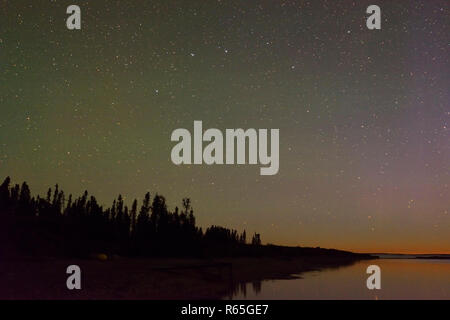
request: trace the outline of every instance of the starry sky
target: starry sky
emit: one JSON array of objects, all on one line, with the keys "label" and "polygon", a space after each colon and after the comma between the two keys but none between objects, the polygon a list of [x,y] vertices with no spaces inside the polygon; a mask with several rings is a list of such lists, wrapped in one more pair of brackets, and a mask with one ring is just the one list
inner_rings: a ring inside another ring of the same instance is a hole
[{"label": "starry sky", "polygon": [[[198,224],[203,227],[215,224],[261,234],[264,243],[329,247],[365,252],[399,252],[450,253],[450,96],[449,92],[450,6],[449,1],[230,1],[84,1],[2,0],[0,4],[0,179],[9,175],[16,184],[26,179],[34,193],[42,194],[57,182],[67,193],[79,195],[86,189],[107,206],[120,192],[130,205],[133,198],[141,199],[146,191],[163,193],[172,209],[187,195],[192,199]],[[280,170],[276,176],[260,176],[259,165],[174,165],[170,159],[172,130],[185,127],[192,132],[194,120],[203,120],[203,128],[278,128],[280,132]],[[380,5],[382,18],[381,30],[367,30],[365,9],[371,4]],[[66,9],[71,3],[81,6],[81,30],[66,29]]]}]

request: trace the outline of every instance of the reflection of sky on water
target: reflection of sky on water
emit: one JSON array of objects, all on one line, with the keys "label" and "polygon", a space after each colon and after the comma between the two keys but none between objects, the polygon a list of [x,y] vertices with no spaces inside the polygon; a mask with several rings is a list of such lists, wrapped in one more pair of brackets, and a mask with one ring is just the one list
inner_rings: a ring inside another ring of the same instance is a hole
[{"label": "reflection of sky on water", "polygon": [[[282,280],[268,280],[260,282],[258,286],[253,283],[242,285],[232,298],[236,299],[278,299],[282,300],[299,299],[450,299],[450,260],[389,259],[379,259],[381,260],[362,261],[346,267],[304,273],[300,279]],[[381,290],[368,290],[366,286],[367,275],[366,268],[371,264],[375,264],[381,267]]]}]

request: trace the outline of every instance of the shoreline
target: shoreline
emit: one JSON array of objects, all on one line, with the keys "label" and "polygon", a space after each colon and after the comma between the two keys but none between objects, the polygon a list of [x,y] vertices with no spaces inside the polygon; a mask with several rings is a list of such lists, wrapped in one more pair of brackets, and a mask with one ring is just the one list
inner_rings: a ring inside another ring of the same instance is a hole
[{"label": "shoreline", "polygon": [[[223,299],[229,297],[245,283],[257,283],[264,280],[277,279],[291,279],[301,277],[302,273],[346,266],[361,260],[377,259],[371,257],[355,255],[343,257],[329,256],[281,257],[250,257],[207,259],[145,258],[120,258],[105,261],[81,259],[39,258],[25,258],[6,261],[1,267],[0,285],[1,285],[0,299],[36,299],[40,300],[59,299],[104,300],[102,299],[125,300],[135,299],[142,300]],[[80,266],[82,274],[82,290],[67,290],[66,285],[67,276],[66,267],[74,264]]]}]

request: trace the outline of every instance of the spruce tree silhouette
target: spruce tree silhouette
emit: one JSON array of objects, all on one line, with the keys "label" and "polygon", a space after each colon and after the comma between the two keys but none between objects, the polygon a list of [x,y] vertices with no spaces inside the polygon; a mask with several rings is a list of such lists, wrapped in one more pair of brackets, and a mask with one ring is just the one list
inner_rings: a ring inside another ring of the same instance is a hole
[{"label": "spruce tree silhouette", "polygon": [[0,186],[0,210],[5,210],[9,207],[10,197],[10,188],[9,186],[11,181],[9,175]]},{"label": "spruce tree silhouette", "polygon": [[[246,231],[239,235],[237,231],[218,226],[212,226],[206,229],[205,233],[197,226],[190,198],[183,198],[181,212],[177,206],[173,212],[169,210],[164,197],[156,193],[152,200],[150,193],[146,192],[139,211],[137,199],[133,200],[131,209],[128,209],[121,194],[114,200],[111,207],[104,209],[87,190],[75,200],[70,193],[66,202],[65,194],[58,184],[48,190],[45,198],[38,196],[33,199],[27,182],[11,187],[11,180],[8,176],[0,186],[0,214],[15,223],[7,224],[18,237],[10,237],[12,242],[18,242],[18,249],[27,248],[26,253],[39,252],[71,256],[88,256],[94,253],[102,253],[135,256],[216,256],[249,254],[252,245],[246,245]],[[253,245],[261,243],[260,239],[256,240],[254,235]]]}]

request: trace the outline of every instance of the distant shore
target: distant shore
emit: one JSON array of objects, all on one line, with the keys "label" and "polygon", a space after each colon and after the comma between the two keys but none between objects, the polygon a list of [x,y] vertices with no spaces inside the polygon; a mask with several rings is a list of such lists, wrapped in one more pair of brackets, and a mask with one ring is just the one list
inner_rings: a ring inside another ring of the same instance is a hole
[{"label": "distant shore", "polygon": [[370,255],[376,256],[383,259],[423,259],[446,260],[450,259],[450,254],[408,254],[388,253],[373,253]]},{"label": "distant shore", "polygon": [[[130,258],[120,258],[104,261],[83,259],[37,258],[25,258],[8,261],[1,266],[0,284],[2,288],[0,292],[0,299],[220,299],[230,297],[240,285],[250,282],[256,283],[268,279],[289,279],[308,271],[344,266],[371,257],[366,255],[350,255],[345,257],[325,256],[233,258],[211,259]],[[80,266],[82,273],[82,290],[66,290],[66,267],[73,264]]]},{"label": "distant shore", "polygon": [[450,255],[433,255],[429,256],[418,256],[414,258],[416,259],[431,259],[446,260],[450,260]]}]

